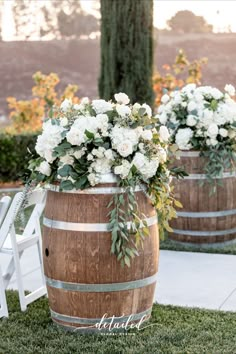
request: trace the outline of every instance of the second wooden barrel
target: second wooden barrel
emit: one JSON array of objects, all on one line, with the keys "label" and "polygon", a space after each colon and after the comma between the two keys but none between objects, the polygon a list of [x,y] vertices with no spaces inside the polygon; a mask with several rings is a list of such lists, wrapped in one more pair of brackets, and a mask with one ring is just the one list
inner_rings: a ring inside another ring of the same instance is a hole
[{"label": "second wooden barrel", "polygon": [[151,313],[154,296],[158,266],[159,240],[156,212],[150,201],[139,188],[135,191],[140,213],[146,214],[146,218],[151,235],[145,239],[143,249],[139,249],[139,255],[132,260],[130,269],[126,266],[122,268],[115,255],[111,254],[111,234],[108,230],[109,219],[107,206],[114,194],[125,192],[117,186],[112,175],[108,175],[103,183],[87,190],[71,192],[58,192],[56,187],[52,187],[53,190],[48,191],[44,221],[43,243],[44,265],[51,315],[54,322],[65,328],[75,330],[83,328],[87,332],[93,331],[98,332],[103,328],[98,323],[112,323],[112,329],[118,322],[118,327],[128,322],[133,323],[148,319]]},{"label": "second wooden barrel", "polygon": [[179,209],[178,214],[178,218],[171,221],[171,226],[175,231],[169,234],[169,239],[188,244],[201,245],[221,245],[227,243],[232,243],[236,238],[236,176],[235,171],[225,171],[221,179],[221,185],[217,185],[215,194],[210,195],[211,187],[208,182],[203,184],[200,182],[206,182],[206,177],[204,173],[204,166],[206,162],[204,158],[199,156],[199,152],[195,151],[182,152],[180,159],[176,161],[176,165],[184,168],[189,175],[183,179],[173,181],[175,189],[175,196],[183,205],[183,209]]}]

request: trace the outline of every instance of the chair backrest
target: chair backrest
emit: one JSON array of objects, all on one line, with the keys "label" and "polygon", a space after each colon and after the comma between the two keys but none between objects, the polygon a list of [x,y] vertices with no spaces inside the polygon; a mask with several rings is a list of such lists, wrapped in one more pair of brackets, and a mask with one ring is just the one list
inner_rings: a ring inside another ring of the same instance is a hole
[{"label": "chair backrest", "polygon": [[34,205],[33,209],[27,223],[22,235],[32,235],[35,229],[39,227],[39,219],[43,211],[45,204],[46,196],[46,192],[41,189],[37,189],[30,193],[26,205],[23,205],[24,199],[24,193],[22,192],[17,193],[14,197],[10,207],[7,213],[0,229],[0,249],[1,249],[8,235],[11,230],[15,230],[14,225],[16,217],[21,208],[27,208]]},{"label": "chair backrest", "polygon": [[11,201],[11,197],[7,196],[3,196],[5,197],[1,198],[0,203],[0,227],[3,221],[9,206],[9,205]]}]

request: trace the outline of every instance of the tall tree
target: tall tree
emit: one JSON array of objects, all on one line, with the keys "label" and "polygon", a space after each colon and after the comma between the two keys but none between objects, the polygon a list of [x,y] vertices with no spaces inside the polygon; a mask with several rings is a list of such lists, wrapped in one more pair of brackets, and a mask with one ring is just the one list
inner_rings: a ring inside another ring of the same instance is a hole
[{"label": "tall tree", "polygon": [[178,11],[170,20],[167,21],[168,26],[172,29],[170,30],[181,33],[203,33],[212,32],[213,26],[207,23],[204,17],[195,15],[193,12],[186,10],[182,11]]},{"label": "tall tree", "polygon": [[101,63],[99,83],[99,93],[101,98],[110,99],[117,92],[124,92],[129,95],[131,102],[137,102],[153,104],[152,76],[153,72],[153,0],[101,0]]}]

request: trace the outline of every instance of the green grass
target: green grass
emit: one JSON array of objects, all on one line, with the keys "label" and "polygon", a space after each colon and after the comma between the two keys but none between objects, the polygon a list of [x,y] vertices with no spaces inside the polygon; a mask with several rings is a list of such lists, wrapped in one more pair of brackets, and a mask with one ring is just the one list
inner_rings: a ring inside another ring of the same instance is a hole
[{"label": "green grass", "polygon": [[46,298],[42,298],[30,305],[25,313],[20,312],[17,293],[13,291],[8,291],[7,295],[10,311],[10,315],[9,319],[0,319],[0,353],[3,354],[68,354],[73,353],[84,354],[145,354],[149,353],[156,354],[219,354],[235,354],[236,350],[236,314],[195,309],[189,309],[171,306],[154,305],[151,322],[152,326],[141,331],[137,331],[132,335],[116,335],[112,336],[104,335],[87,335],[69,332],[66,332],[53,324],[50,318],[49,313],[48,302]]}]

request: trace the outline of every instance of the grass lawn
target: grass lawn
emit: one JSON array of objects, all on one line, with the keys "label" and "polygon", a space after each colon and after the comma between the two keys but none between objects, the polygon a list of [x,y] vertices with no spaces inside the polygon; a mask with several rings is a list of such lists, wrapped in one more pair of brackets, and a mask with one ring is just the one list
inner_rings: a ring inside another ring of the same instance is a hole
[{"label": "grass lawn", "polygon": [[64,331],[53,324],[50,318],[47,299],[43,298],[30,305],[26,313],[20,313],[17,293],[13,291],[8,291],[7,295],[10,313],[10,319],[0,319],[0,354],[63,354],[75,353],[84,354],[144,354],[149,353],[156,354],[160,353],[173,354],[177,353],[182,354],[219,354],[223,353],[228,354],[235,354],[236,350],[236,314],[194,309],[189,309],[171,306],[154,305],[151,322],[152,326],[141,331],[133,333],[130,335],[116,335],[112,336],[104,335],[86,335]]}]

